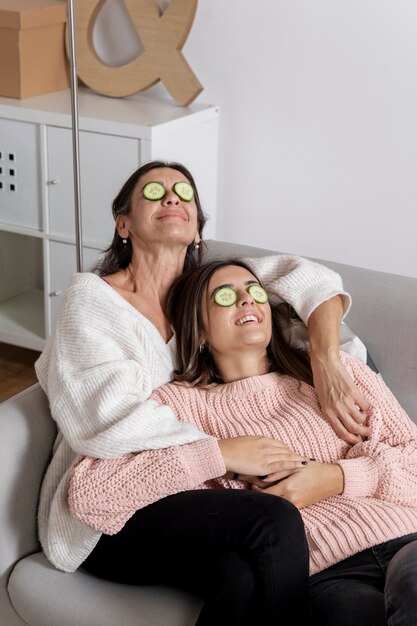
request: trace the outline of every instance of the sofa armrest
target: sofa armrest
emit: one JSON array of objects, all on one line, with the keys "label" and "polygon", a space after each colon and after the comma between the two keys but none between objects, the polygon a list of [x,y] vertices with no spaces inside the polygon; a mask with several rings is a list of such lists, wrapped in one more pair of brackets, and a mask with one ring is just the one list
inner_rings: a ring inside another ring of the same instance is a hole
[{"label": "sofa armrest", "polygon": [[50,415],[47,399],[40,386],[36,384],[0,405],[0,524],[1,530],[0,553],[0,624],[22,624],[12,606],[7,591],[7,582],[15,563],[23,557],[40,549],[36,526],[38,499],[41,484],[51,453],[53,443],[56,433],[56,427]]}]

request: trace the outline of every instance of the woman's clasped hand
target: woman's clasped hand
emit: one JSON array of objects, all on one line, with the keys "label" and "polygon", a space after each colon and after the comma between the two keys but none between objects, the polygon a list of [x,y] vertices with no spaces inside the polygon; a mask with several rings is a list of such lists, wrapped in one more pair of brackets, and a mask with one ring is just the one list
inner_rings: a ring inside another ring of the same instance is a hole
[{"label": "woman's clasped hand", "polygon": [[252,435],[246,435],[220,440],[218,443],[227,471],[239,474],[241,479],[243,475],[255,477],[269,475],[272,480],[278,480],[287,476],[294,471],[305,467],[308,460],[304,457],[292,451],[283,442],[269,437]]}]

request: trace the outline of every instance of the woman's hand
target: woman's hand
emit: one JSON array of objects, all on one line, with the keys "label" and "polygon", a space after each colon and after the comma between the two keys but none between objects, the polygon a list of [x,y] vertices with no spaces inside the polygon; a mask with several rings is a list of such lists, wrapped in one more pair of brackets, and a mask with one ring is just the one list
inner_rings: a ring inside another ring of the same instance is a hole
[{"label": "woman's hand", "polygon": [[358,389],[342,363],[339,354],[339,342],[340,326],[343,315],[343,307],[342,300],[338,295],[320,304],[313,312],[308,321],[308,329],[310,345],[310,359],[314,384],[319,400],[323,414],[339,437],[351,444],[357,443],[370,434],[370,429],[363,424],[371,407]]},{"label": "woman's hand", "polygon": [[286,476],[290,472],[296,469],[301,470],[307,466],[308,459],[292,451],[282,442],[271,438],[260,436],[242,436],[218,441],[219,447],[225,463],[227,471],[241,475],[254,476],[264,476],[276,473],[282,473]]},{"label": "woman's hand", "polygon": [[368,437],[372,431],[364,423],[371,406],[358,389],[342,363],[338,353],[332,357],[324,358],[311,352],[311,364],[315,389],[317,393],[323,414],[329,422],[338,436],[350,444],[356,444],[364,437]]},{"label": "woman's hand", "polygon": [[255,486],[259,487],[263,490],[269,487],[279,481],[295,472],[299,471],[300,468],[297,466],[296,468],[284,470],[275,473],[268,476],[260,476],[240,474],[235,478],[235,475],[226,476],[230,479],[235,479],[246,483],[251,486]]},{"label": "woman's hand", "polygon": [[275,484],[268,488],[264,489],[254,485],[252,489],[259,492],[268,493],[282,497],[286,499],[300,509],[304,508],[334,495],[337,495],[343,492],[344,482],[342,468],[336,464],[325,464],[313,461],[310,461],[302,472],[298,471],[294,472],[288,477]]}]

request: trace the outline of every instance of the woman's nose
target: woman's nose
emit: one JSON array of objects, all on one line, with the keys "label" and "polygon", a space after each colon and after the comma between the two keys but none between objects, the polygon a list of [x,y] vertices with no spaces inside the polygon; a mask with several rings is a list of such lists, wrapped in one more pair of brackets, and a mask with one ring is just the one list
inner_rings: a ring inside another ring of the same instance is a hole
[{"label": "woman's nose", "polygon": [[171,190],[168,190],[166,194],[162,201],[162,204],[167,206],[176,205],[180,204],[180,200],[178,196]]},{"label": "woman's nose", "polygon": [[245,290],[244,290],[238,294],[237,306],[241,306],[252,305],[254,302],[254,300],[250,293]]}]

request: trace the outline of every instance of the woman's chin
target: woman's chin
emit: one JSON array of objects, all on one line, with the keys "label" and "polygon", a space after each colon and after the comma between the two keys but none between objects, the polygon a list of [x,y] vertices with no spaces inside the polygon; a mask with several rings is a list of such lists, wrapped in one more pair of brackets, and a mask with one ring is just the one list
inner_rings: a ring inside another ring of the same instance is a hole
[{"label": "woman's chin", "polygon": [[241,333],[240,340],[244,345],[252,346],[262,346],[266,348],[269,344],[271,339],[270,334],[266,334],[263,329],[262,331],[259,327],[254,326],[245,328],[243,333]]},{"label": "woman's chin", "polygon": [[190,223],[179,220],[167,220],[160,224],[158,229],[160,238],[164,240],[182,243],[185,245],[189,245],[194,240],[196,233],[195,227],[190,227]]}]

